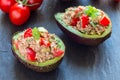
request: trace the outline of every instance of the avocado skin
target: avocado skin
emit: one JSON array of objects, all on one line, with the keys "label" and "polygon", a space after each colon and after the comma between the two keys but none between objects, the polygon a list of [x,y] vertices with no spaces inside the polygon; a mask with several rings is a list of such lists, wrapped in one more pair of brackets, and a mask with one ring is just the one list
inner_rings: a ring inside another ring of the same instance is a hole
[{"label": "avocado skin", "polygon": [[60,29],[72,40],[80,44],[86,45],[89,46],[96,46],[103,42],[112,35],[111,34],[112,31],[108,34],[102,38],[95,38],[93,39],[81,37],[69,31],[62,26],[56,19],[55,17],[55,19],[57,24]]},{"label": "avocado skin", "polygon": [[23,64],[28,68],[34,71],[39,72],[49,72],[56,69],[58,67],[56,66],[60,66],[59,65],[62,61],[63,58],[62,58],[57,62],[54,64],[47,66],[42,67],[38,66],[35,66],[24,61],[17,55],[13,49],[12,48],[13,55]]}]

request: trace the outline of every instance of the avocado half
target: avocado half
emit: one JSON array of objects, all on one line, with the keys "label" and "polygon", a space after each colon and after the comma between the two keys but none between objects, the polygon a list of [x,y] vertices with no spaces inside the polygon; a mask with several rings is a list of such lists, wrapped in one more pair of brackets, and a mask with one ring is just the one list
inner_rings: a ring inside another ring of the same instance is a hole
[{"label": "avocado half", "polygon": [[109,25],[107,30],[101,35],[90,35],[84,34],[75,29],[68,25],[63,22],[62,17],[64,13],[59,13],[55,14],[55,19],[60,29],[72,40],[80,44],[91,46],[95,46],[101,43],[111,36],[112,28],[112,24]]},{"label": "avocado half", "polygon": [[[57,68],[57,65],[58,67],[61,62],[64,56],[64,54],[58,57],[56,57],[53,59],[49,60],[45,62],[39,63],[41,62],[36,62],[28,61],[22,56],[21,55],[17,49],[16,48],[14,44],[13,43],[14,40],[17,39],[20,34],[22,34],[22,32],[15,32],[17,33],[13,34],[12,39],[12,51],[14,56],[23,64],[28,68],[33,70],[37,72],[48,72],[53,70]],[[57,36],[54,38],[59,41],[59,45],[61,46],[60,49],[65,51],[65,46],[61,39]]]}]

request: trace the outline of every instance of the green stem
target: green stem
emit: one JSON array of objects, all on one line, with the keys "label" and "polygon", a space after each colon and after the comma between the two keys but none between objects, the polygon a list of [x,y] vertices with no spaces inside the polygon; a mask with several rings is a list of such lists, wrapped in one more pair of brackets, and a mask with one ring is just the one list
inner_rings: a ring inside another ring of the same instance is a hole
[{"label": "green stem", "polygon": [[39,5],[39,3],[30,4],[26,4],[28,3],[28,0],[14,0],[18,3],[26,6],[32,6]]},{"label": "green stem", "polygon": [[15,0],[16,2],[23,5],[27,5],[28,1],[29,0]]},{"label": "green stem", "polygon": [[27,5],[28,1],[29,0],[22,0],[23,5]]},{"label": "green stem", "polygon": [[14,1],[19,2],[21,0],[16,0]]},{"label": "green stem", "polygon": [[39,5],[39,3],[36,3],[32,4],[27,4],[27,6],[32,6]]},{"label": "green stem", "polygon": [[95,29],[96,25],[95,23],[91,21],[90,23]]}]

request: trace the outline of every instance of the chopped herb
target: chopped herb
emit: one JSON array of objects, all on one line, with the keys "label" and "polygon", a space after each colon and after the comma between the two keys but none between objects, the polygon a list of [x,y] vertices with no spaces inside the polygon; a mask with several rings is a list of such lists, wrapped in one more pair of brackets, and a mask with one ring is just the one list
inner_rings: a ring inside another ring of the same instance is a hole
[{"label": "chopped herb", "polygon": [[30,42],[30,39],[25,40],[28,42]]},{"label": "chopped herb", "polygon": [[80,16],[82,13],[80,12],[79,11],[75,17],[76,17],[76,18]]},{"label": "chopped herb", "polygon": [[36,40],[40,38],[40,30],[39,32],[38,27],[37,29],[36,27],[32,29],[32,32],[33,36]]},{"label": "chopped herb", "polygon": [[96,24],[92,21],[89,23],[94,27],[96,27]]},{"label": "chopped herb", "polygon": [[87,6],[84,12],[84,13],[93,18],[95,18],[99,15],[99,11],[94,7],[90,6]]}]

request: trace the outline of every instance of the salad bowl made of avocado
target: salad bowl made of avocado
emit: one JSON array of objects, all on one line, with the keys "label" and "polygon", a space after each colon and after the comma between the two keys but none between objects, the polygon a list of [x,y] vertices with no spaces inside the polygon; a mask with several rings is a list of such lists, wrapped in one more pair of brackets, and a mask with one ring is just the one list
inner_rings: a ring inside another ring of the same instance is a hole
[{"label": "salad bowl made of avocado", "polygon": [[101,43],[105,40],[110,37],[112,30],[112,26],[111,21],[107,14],[101,10],[91,6],[79,6],[75,7],[71,7],[66,9],[65,12],[61,13],[59,13],[55,14],[55,18],[57,23],[61,30],[62,28],[63,32],[67,34],[70,38],[71,39],[81,44],[88,45],[92,46],[97,45]]},{"label": "salad bowl made of avocado", "polygon": [[33,28],[29,28],[23,31],[15,33],[12,38],[12,47],[13,53],[20,62],[22,63],[27,67],[38,72],[48,72],[53,70],[59,65],[62,60],[62,59],[64,56],[65,50],[65,46],[61,39],[54,34],[49,33],[45,28],[41,27],[37,27]]}]

